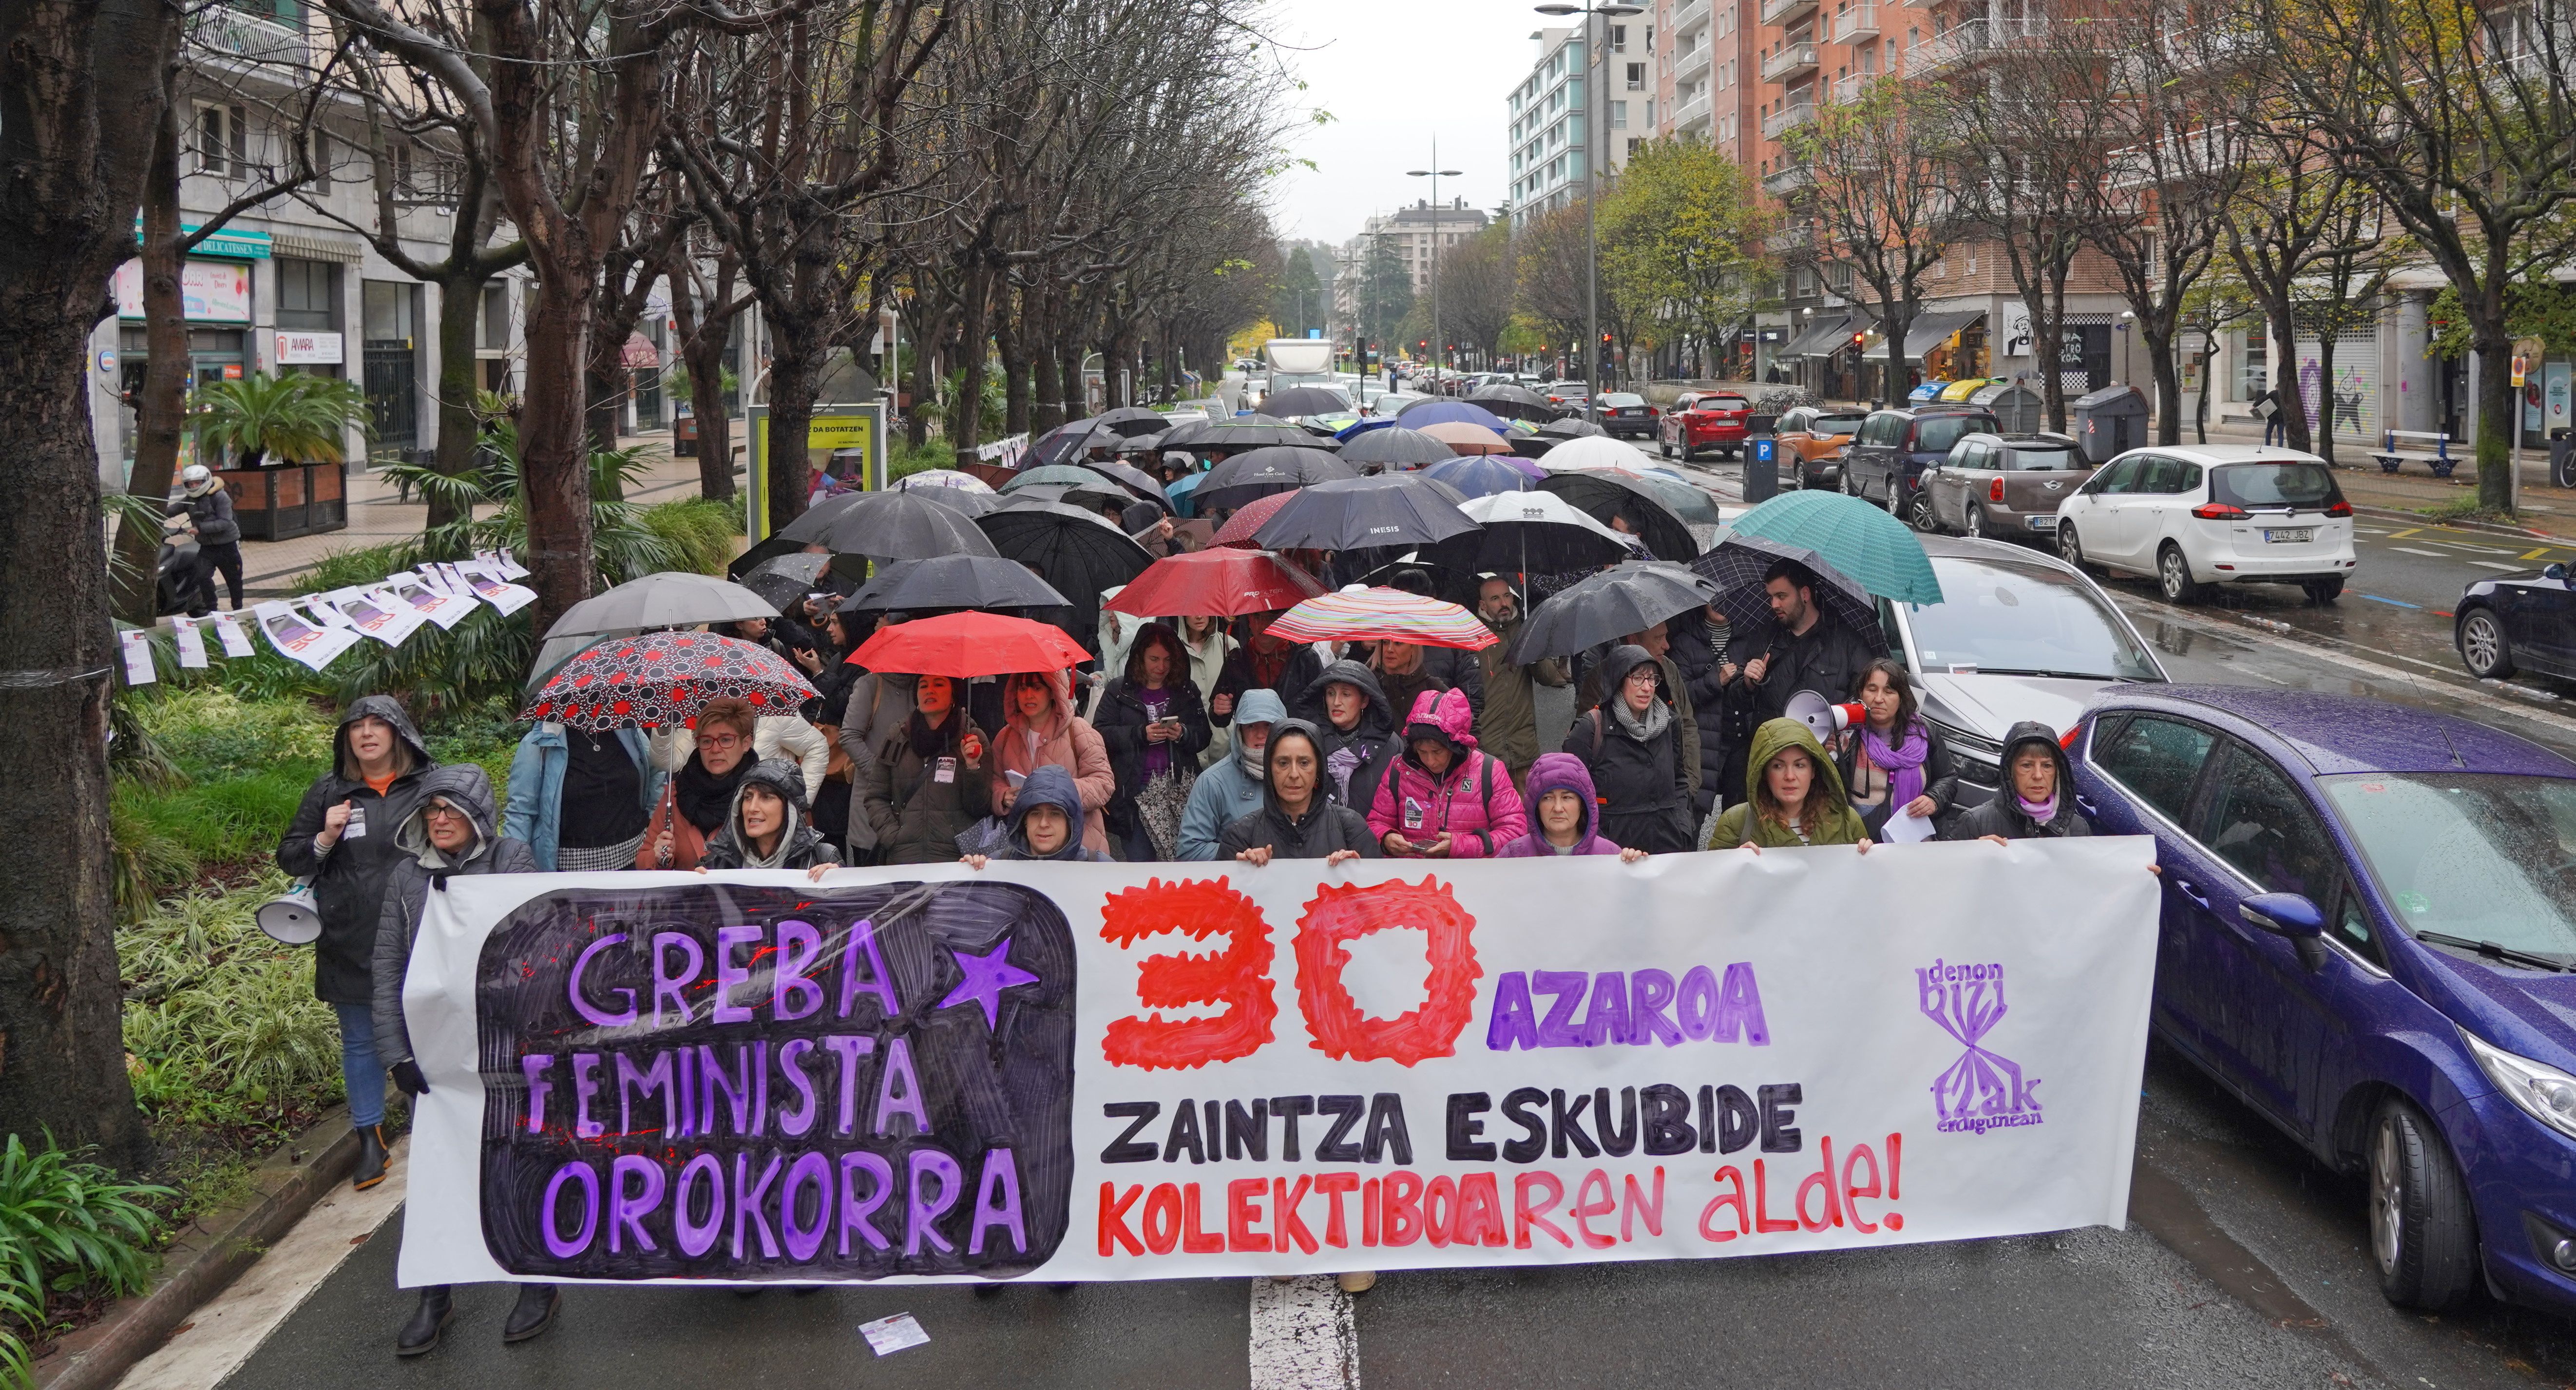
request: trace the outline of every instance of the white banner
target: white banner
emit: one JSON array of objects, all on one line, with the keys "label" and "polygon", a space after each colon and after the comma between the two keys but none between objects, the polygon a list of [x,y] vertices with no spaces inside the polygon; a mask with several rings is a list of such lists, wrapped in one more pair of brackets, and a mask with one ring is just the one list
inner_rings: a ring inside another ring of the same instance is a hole
[{"label": "white banner", "polygon": [[1411,865],[956,865],[837,871],[821,885],[781,872],[456,877],[431,898],[404,990],[411,1040],[433,1089],[418,1103],[400,1278],[405,1285],[517,1279],[769,1281],[1160,1278],[1768,1254],[2010,1235],[2125,1220],[2158,908],[2148,840],[2134,838],[1680,855]]}]

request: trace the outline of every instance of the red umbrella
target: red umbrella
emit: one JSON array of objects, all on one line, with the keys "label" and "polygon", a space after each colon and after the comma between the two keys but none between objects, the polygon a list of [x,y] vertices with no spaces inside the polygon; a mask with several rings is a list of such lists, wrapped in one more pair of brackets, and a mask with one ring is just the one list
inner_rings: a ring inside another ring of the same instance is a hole
[{"label": "red umbrella", "polygon": [[1302,569],[1266,551],[1219,547],[1157,560],[1104,607],[1110,610],[1141,616],[1232,616],[1283,610],[1324,592],[1322,586]]},{"label": "red umbrella", "polygon": [[1235,510],[1217,530],[1212,539],[1212,545],[1259,549],[1253,533],[1302,489],[1293,489],[1260,497]]},{"label": "red umbrella", "polygon": [[961,678],[1063,670],[1092,658],[1060,629],[1046,624],[979,611],[968,611],[911,621],[880,630],[851,654],[848,660],[871,671],[948,676]]},{"label": "red umbrella", "polygon": [[705,632],[679,631],[600,639],[564,663],[538,690],[533,701],[518,717],[523,720],[551,720],[589,731],[626,727],[659,728],[689,724],[707,701],[722,697],[739,697],[763,712],[788,713],[818,694],[802,673],[766,646]]}]

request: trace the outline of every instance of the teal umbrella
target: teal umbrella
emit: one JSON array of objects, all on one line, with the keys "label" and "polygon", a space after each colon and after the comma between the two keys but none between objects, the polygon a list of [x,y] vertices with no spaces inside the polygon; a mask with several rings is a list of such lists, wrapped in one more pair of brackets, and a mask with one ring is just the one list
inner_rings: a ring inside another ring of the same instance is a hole
[{"label": "teal umbrella", "polygon": [[1942,590],[1916,533],[1878,506],[1839,493],[1802,489],[1777,495],[1750,510],[1731,525],[1734,533],[1813,551],[1873,595],[1901,602],[1930,604],[1942,602]]}]

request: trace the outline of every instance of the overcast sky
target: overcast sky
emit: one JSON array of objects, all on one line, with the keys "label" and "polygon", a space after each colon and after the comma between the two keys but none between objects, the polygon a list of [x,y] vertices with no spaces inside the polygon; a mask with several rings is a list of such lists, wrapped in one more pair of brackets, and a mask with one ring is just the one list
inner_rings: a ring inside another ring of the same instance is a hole
[{"label": "overcast sky", "polygon": [[1406,170],[1430,167],[1432,139],[1438,137],[1441,167],[1462,171],[1462,178],[1440,180],[1442,197],[1462,196],[1489,211],[1503,199],[1509,184],[1507,95],[1526,74],[1538,47],[1527,37],[1547,21],[1522,0],[1281,0],[1277,32],[1291,70],[1308,85],[1291,96],[1300,116],[1320,108],[1334,118],[1324,125],[1300,124],[1290,133],[1291,152],[1317,167],[1294,167],[1277,182],[1271,206],[1283,239],[1341,242],[1359,231],[1366,216],[1428,197],[1430,180],[1407,177]]}]

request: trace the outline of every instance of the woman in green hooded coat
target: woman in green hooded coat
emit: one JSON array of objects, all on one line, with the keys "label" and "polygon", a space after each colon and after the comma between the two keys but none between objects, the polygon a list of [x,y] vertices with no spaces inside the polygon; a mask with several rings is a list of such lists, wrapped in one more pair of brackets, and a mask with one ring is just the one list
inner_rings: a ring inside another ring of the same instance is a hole
[{"label": "woman in green hooded coat", "polygon": [[1864,852],[1872,845],[1860,815],[1850,806],[1837,767],[1813,734],[1797,720],[1782,718],[1764,722],[1754,732],[1747,760],[1747,800],[1725,810],[1717,820],[1706,849],[1856,845]]}]

